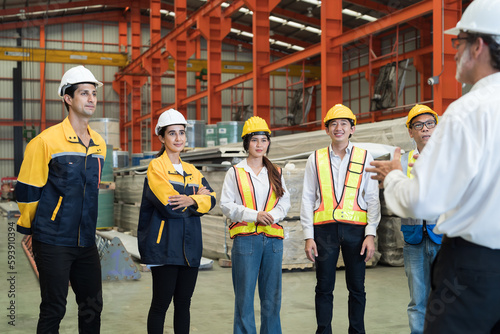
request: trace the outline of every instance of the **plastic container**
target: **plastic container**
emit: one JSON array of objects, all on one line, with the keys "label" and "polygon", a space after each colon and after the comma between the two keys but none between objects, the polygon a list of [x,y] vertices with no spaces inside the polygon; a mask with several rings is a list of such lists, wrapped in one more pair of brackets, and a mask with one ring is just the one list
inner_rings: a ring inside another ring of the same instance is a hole
[{"label": "plastic container", "polygon": [[218,139],[217,124],[209,124],[205,126],[205,147],[212,147],[218,145]]},{"label": "plastic container", "polygon": [[132,166],[138,166],[140,165],[140,161],[143,159],[144,155],[143,153],[133,153],[132,156]]},{"label": "plastic container", "polygon": [[118,119],[110,118],[93,118],[89,120],[89,124],[90,128],[99,133],[103,138],[108,145],[112,145],[113,149],[120,149],[120,125]]},{"label": "plastic container", "polygon": [[126,151],[119,151],[115,150],[114,152],[113,150],[113,168],[123,168],[128,167],[129,163],[129,153]]},{"label": "plastic container", "polygon": [[187,120],[186,135],[186,147],[205,147],[205,121],[199,120]]},{"label": "plastic container", "polygon": [[217,123],[218,141],[218,145],[225,145],[231,143],[242,142],[241,135],[243,128],[244,122],[232,121],[226,121]]}]

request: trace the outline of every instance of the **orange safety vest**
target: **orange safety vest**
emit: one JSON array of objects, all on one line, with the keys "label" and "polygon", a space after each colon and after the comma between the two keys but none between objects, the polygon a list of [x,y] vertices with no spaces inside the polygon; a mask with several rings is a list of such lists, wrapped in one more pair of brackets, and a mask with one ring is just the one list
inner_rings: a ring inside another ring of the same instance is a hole
[{"label": "orange safety vest", "polygon": [[366,150],[353,146],[351,153],[343,190],[340,203],[337,203],[333,178],[333,173],[331,164],[329,147],[315,151],[317,173],[320,187],[321,204],[314,212],[314,224],[317,225],[336,222],[340,222],[361,225],[367,225],[367,211],[360,208],[357,201],[366,159]]},{"label": "orange safety vest", "polygon": [[[233,222],[229,227],[230,237],[233,238],[237,235],[255,235],[263,233],[269,237],[274,237],[282,239],[284,238],[284,233],[283,228],[280,224],[264,225],[254,222]],[[244,168],[240,168],[234,167],[237,182],[240,195],[244,206],[257,211],[254,187],[251,178],[250,174],[245,171]],[[270,186],[268,196],[265,206],[265,211],[268,212],[276,206],[279,200],[276,196],[271,184]],[[281,176],[281,169],[278,169],[280,173]]]}]

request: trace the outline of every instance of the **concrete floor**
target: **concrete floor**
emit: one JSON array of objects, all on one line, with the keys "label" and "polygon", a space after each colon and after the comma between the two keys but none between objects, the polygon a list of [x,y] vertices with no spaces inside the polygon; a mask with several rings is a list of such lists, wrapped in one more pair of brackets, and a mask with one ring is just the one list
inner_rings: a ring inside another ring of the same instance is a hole
[{"label": "concrete floor", "polygon": [[[0,217],[0,304],[1,314],[0,333],[35,333],[40,299],[38,281],[21,246],[22,235],[16,233],[15,250],[15,298],[9,298],[10,283],[6,280],[11,276],[11,271],[7,266],[8,218]],[[406,279],[403,267],[392,267],[378,266],[367,270],[366,281],[367,303],[365,322],[367,333],[378,334],[409,333],[405,308],[409,299]],[[191,307],[191,333],[232,333],[233,304],[234,300],[230,268],[222,268],[215,262],[213,269],[200,272]],[[151,273],[142,273],[142,279],[135,281],[103,282],[104,308],[102,316],[102,333],[118,333],[122,334],[146,332],[146,319],[151,297]],[[281,316],[283,333],[313,333],[315,329],[314,297],[315,273],[311,270],[304,271],[283,271],[282,307]],[[333,324],[335,333],[347,333],[348,324],[347,315],[347,296],[344,271],[340,269],[337,274]],[[77,310],[73,292],[70,290],[66,315],[61,324],[60,334],[77,334]],[[9,305],[13,299],[15,303],[15,327],[8,325]],[[165,333],[173,333],[172,324],[172,309],[167,312]],[[256,295],[256,321],[259,322],[259,311],[258,298]]]}]

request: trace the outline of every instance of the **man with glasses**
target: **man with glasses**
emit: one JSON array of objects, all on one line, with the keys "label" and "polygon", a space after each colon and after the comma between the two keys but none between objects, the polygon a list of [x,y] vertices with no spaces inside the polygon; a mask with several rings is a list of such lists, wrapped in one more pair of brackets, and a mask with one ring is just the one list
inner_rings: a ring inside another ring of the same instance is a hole
[{"label": "man with glasses", "polygon": [[[434,233],[433,230],[437,221],[437,217],[431,220],[408,218],[402,218],[401,223],[401,229],[403,233],[405,242],[403,250],[405,271],[408,281],[410,296],[410,300],[407,310],[411,334],[419,334],[423,333],[427,300],[430,292],[431,280],[430,276],[431,266],[439,250],[441,242],[442,236]],[[409,112],[406,124],[408,130],[409,136],[415,141],[417,148],[408,152],[401,157],[401,164],[404,172],[409,178],[413,178],[412,167],[416,160],[415,157],[422,152],[433,132],[438,121],[438,114],[427,106],[417,104]]]},{"label": "man with glasses", "polygon": [[428,219],[440,216],[434,231],[444,234],[442,245],[433,265],[431,293],[427,304],[424,333],[500,333],[500,223],[498,218],[500,202],[500,155],[497,150],[500,139],[500,6],[500,1],[475,0],[467,8],[455,28],[448,30],[447,34],[458,35],[453,45],[458,49],[455,58],[457,63],[456,76],[458,81],[473,85],[470,91],[449,106],[414,167],[414,178],[410,179],[402,172],[398,152],[391,162],[371,162],[374,167],[366,170],[377,173],[375,178],[384,182],[386,203],[391,210],[400,216]]}]

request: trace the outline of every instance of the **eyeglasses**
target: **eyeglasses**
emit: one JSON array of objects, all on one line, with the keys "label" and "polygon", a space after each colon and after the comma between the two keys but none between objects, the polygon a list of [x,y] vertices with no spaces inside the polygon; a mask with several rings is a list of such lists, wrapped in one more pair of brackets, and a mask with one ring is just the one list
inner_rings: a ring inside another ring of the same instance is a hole
[{"label": "eyeglasses", "polygon": [[469,38],[467,37],[455,37],[457,38],[453,38],[451,39],[452,43],[452,47],[455,49],[458,49],[461,43],[460,44],[460,40],[466,40]]},{"label": "eyeglasses", "polygon": [[435,127],[436,125],[436,121],[434,120],[428,120],[430,121],[422,122],[417,122],[411,125],[411,129],[412,128],[418,131],[419,131],[423,129],[424,125],[428,128],[426,129],[431,129]]}]

